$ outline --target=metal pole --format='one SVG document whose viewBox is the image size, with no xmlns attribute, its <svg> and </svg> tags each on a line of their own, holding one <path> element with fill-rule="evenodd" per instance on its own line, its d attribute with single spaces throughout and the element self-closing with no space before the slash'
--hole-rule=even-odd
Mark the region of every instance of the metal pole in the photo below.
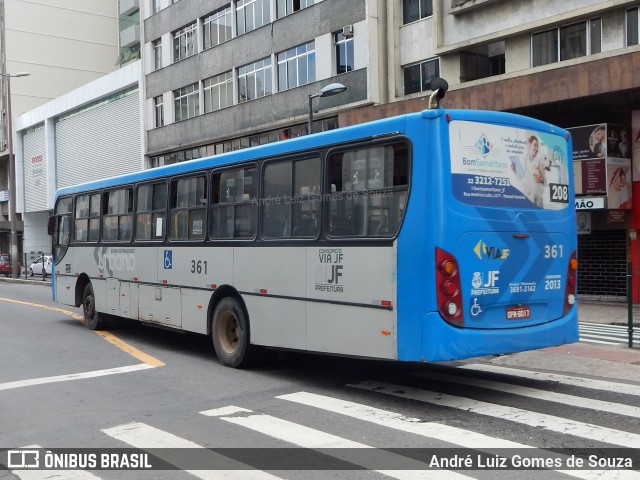
<svg viewBox="0 0 640 480">
<path fill-rule="evenodd" d="M 19 260 L 19 252 L 17 235 L 16 206 L 16 171 L 15 158 L 13 150 L 13 133 L 11 111 L 11 98 L 10 83 L 11 85 L 10 75 L 5 74 L 4 78 L 7 83 L 7 122 L 9 161 L 9 177 L 8 181 L 9 187 L 9 215 L 11 234 L 11 239 L 12 277 L 19 278 L 20 274 L 18 266 Z"/>
<path fill-rule="evenodd" d="M 312 103 L 313 99 L 318 95 L 309 95 L 308 98 L 308 135 L 312 134 L 313 110 L 313 106 Z"/>
</svg>

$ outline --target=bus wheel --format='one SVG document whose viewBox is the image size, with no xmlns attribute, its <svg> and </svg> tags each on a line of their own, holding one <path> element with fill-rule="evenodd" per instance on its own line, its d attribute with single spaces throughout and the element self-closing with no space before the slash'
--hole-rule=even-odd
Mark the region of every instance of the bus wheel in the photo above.
<svg viewBox="0 0 640 480">
<path fill-rule="evenodd" d="M 249 323 L 244 311 L 238 300 L 232 297 L 226 297 L 220 301 L 215 309 L 213 317 L 212 334 L 212 338 L 215 351 L 219 360 L 223 365 L 235 368 L 239 368 L 248 365 L 254 357 L 256 347 L 249 343 Z"/>
<path fill-rule="evenodd" d="M 96 311 L 95 306 L 95 298 L 93 289 L 90 283 L 85 286 L 83 297 L 83 304 L 82 302 L 84 320 L 87 327 L 92 330 L 97 330 L 104 329 L 107 325 L 107 321 L 103 319 L 103 315 Z"/>
</svg>

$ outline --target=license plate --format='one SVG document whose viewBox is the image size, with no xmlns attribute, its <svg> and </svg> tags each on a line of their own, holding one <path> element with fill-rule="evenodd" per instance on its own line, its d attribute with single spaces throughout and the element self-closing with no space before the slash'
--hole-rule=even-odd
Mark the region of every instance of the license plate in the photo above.
<svg viewBox="0 0 640 480">
<path fill-rule="evenodd" d="M 526 319 L 530 318 L 530 306 L 512 306 L 506 308 L 506 316 L 507 320 L 515 320 Z"/>
</svg>

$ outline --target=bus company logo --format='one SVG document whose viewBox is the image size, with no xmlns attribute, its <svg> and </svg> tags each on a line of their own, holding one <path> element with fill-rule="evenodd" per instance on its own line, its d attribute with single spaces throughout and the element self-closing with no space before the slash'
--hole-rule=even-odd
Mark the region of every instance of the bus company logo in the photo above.
<svg viewBox="0 0 640 480">
<path fill-rule="evenodd" d="M 471 295 L 476 296 L 500 293 L 500 289 L 496 285 L 499 279 L 499 270 L 493 270 L 486 272 L 486 282 L 485 277 L 482 272 L 474 272 L 471 282 L 472 289 L 471 290 Z"/>
<path fill-rule="evenodd" d="M 94 258 L 97 264 L 99 272 L 107 271 L 108 275 L 113 275 L 113 271 L 124 271 L 133 272 L 136 266 L 135 249 L 129 248 L 111 248 L 99 247 L 94 250 Z"/>
<path fill-rule="evenodd" d="M 476 142 L 476 147 L 477 149 L 483 157 L 485 157 L 490 153 L 493 148 L 493 146 L 485 134 L 482 134 Z"/>
<path fill-rule="evenodd" d="M 487 245 L 483 240 L 479 240 L 473 249 L 473 250 L 476 255 L 480 260 L 487 259 L 499 259 L 506 260 L 509 255 L 509 249 L 505 248 L 501 248 Z"/>
</svg>

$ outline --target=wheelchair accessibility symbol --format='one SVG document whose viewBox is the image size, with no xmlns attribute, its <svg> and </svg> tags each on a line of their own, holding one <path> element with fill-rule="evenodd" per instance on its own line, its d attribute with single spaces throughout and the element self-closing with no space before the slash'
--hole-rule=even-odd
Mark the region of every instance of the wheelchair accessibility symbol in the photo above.
<svg viewBox="0 0 640 480">
<path fill-rule="evenodd" d="M 164 269 L 172 269 L 172 251 L 170 250 L 165 250 L 164 253 Z"/>
<path fill-rule="evenodd" d="M 482 311 L 482 310 L 479 304 L 478 306 L 477 300 L 478 302 L 477 298 L 474 298 L 474 302 L 470 309 L 471 311 L 471 315 L 474 316 L 474 317 L 479 315 Z"/>
</svg>

